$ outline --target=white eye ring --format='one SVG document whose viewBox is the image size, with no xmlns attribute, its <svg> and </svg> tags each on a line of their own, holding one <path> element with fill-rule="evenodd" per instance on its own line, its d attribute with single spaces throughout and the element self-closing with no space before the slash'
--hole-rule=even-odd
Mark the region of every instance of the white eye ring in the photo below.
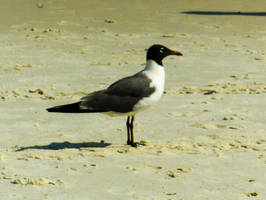
<svg viewBox="0 0 266 200">
<path fill-rule="evenodd" d="M 163 53 L 164 49 L 165 48 L 161 48 L 160 51 L 160 53 Z"/>
</svg>

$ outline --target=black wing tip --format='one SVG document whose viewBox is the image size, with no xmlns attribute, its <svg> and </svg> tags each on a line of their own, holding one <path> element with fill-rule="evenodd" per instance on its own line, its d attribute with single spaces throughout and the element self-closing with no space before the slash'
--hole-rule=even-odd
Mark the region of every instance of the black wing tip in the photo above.
<svg viewBox="0 0 266 200">
<path fill-rule="evenodd" d="M 52 107 L 45 109 L 49 112 L 62 112 L 64 109 L 63 110 L 61 106 L 55 106 L 57 107 Z"/>
<path fill-rule="evenodd" d="M 82 111 L 79 107 L 80 102 L 78 102 L 74 103 L 65 105 L 57 106 L 45 109 L 49 112 L 56 112 L 69 113 L 82 112 Z"/>
<path fill-rule="evenodd" d="M 80 109 L 80 102 L 76 102 L 76 103 L 69 104 L 58 106 L 53 107 L 45 109 L 49 112 L 67 113 L 92 113 L 101 112 L 105 112 L 107 111 L 97 109 L 93 110 L 85 109 Z"/>
<path fill-rule="evenodd" d="M 50 107 L 52 108 L 47 108 L 46 111 L 51 112 L 55 112 L 55 111 L 54 107 Z"/>
</svg>

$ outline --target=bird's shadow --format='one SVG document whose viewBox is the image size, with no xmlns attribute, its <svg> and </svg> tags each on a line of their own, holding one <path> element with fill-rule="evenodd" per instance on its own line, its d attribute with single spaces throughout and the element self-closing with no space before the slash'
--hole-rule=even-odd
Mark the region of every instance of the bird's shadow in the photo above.
<svg viewBox="0 0 266 200">
<path fill-rule="evenodd" d="M 53 142 L 47 145 L 36 145 L 32 146 L 20 147 L 19 149 L 15 150 L 17 152 L 26 150 L 31 149 L 51 150 L 71 149 L 89 148 L 104 148 L 110 145 L 111 145 L 111 143 L 107 143 L 100 141 L 102 142 L 93 142 L 75 143 L 71 143 L 67 141 L 64 142 Z"/>
<path fill-rule="evenodd" d="M 242 12 L 238 11 L 240 12 L 228 11 L 184 11 L 180 13 L 184 14 L 201 15 L 228 15 L 245 16 L 266 16 L 266 12 Z"/>
</svg>

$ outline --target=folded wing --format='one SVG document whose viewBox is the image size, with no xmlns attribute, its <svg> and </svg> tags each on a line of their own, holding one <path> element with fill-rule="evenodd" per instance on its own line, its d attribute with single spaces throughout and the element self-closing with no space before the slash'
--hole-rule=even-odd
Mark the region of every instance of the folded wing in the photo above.
<svg viewBox="0 0 266 200">
<path fill-rule="evenodd" d="M 151 80 L 147 79 L 145 75 L 141 73 L 138 73 L 132 76 L 124 78 L 114 83 L 104 90 L 97 91 L 86 96 L 82 98 L 79 106 L 81 110 L 89 110 L 91 111 L 96 110 L 99 112 L 108 112 L 113 111 L 122 113 L 131 112 L 135 104 L 141 99 L 149 96 L 155 91 L 155 87 L 150 87 Z"/>
</svg>

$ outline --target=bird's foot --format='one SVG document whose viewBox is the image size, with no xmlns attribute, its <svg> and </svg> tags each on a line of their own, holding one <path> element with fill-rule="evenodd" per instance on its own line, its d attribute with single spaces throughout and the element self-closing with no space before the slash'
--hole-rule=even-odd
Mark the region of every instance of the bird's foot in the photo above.
<svg viewBox="0 0 266 200">
<path fill-rule="evenodd" d="M 134 143 L 134 142 L 130 144 L 131 146 L 137 148 L 137 143 Z"/>
<path fill-rule="evenodd" d="M 129 145 L 136 148 L 138 144 L 138 143 L 133 142 L 129 141 L 127 141 L 127 145 Z"/>
</svg>

